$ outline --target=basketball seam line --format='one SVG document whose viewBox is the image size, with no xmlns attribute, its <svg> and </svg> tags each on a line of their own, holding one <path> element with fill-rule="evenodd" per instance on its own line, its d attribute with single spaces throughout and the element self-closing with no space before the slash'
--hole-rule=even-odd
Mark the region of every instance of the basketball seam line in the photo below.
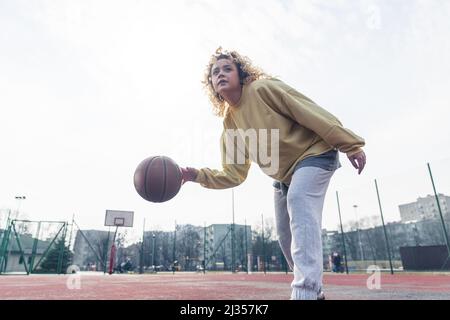
<svg viewBox="0 0 450 320">
<path fill-rule="evenodd" d="M 151 164 L 154 160 L 154 159 L 153 157 L 147 165 L 145 169 L 144 184 L 144 189 L 145 195 L 148 199 L 147 186 L 147 178 L 148 170 Z"/>
<path fill-rule="evenodd" d="M 163 187 L 163 192 L 160 199 L 160 201 L 161 203 L 164 198 L 165 200 L 167 185 L 166 186 L 167 179 L 167 168 L 165 158 L 162 158 L 163 162 L 164 169 L 164 173 L 163 178 L 164 176 Z"/>
</svg>

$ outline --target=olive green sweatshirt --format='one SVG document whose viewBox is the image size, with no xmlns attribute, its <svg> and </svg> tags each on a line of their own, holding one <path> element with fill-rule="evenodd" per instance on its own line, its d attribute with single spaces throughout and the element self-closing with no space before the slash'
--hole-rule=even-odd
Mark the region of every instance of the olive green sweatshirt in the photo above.
<svg viewBox="0 0 450 320">
<path fill-rule="evenodd" d="M 223 121 L 224 128 L 221 138 L 222 170 L 203 168 L 199 170 L 196 181 L 204 187 L 214 189 L 222 189 L 234 187 L 242 183 L 246 178 L 251 162 L 256 162 L 265 173 L 276 180 L 289 184 L 296 164 L 307 157 L 319 155 L 335 148 L 349 156 L 360 152 L 366 141 L 348 129 L 344 128 L 341 122 L 333 115 L 296 90 L 279 80 L 273 78 L 256 80 L 243 86 L 241 97 L 237 105 L 229 106 Z"/>
</svg>

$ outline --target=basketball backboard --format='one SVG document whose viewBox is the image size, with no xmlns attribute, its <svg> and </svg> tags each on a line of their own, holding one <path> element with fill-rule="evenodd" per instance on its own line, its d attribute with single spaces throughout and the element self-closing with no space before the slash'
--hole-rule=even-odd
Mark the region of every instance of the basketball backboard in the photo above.
<svg viewBox="0 0 450 320">
<path fill-rule="evenodd" d="M 127 227 L 131 227 L 133 226 L 133 222 L 134 212 L 132 211 L 126 211 L 110 210 L 106 210 L 105 221 L 105 226 L 112 226 Z"/>
</svg>

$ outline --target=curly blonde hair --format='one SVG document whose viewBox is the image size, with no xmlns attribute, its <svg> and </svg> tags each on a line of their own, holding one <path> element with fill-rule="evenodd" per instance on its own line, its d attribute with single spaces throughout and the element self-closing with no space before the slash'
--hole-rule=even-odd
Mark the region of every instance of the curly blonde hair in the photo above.
<svg viewBox="0 0 450 320">
<path fill-rule="evenodd" d="M 204 78 L 202 82 L 207 95 L 213 106 L 213 110 L 214 114 L 220 117 L 225 117 L 228 107 L 228 105 L 224 99 L 214 90 L 211 77 L 211 68 L 219 59 L 228 59 L 234 62 L 237 68 L 241 85 L 247 84 L 252 82 L 255 80 L 265 78 L 270 78 L 269 74 L 264 73 L 261 69 L 253 65 L 251 61 L 248 57 L 240 55 L 237 51 L 223 51 L 220 46 L 211 57 L 204 73 Z"/>
</svg>

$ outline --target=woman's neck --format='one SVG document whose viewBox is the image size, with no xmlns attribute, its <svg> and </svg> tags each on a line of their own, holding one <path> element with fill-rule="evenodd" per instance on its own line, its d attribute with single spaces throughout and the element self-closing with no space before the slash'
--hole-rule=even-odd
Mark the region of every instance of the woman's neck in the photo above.
<svg viewBox="0 0 450 320">
<path fill-rule="evenodd" d="M 242 92 L 242 86 L 240 86 L 238 90 L 235 90 L 231 92 L 225 93 L 222 96 L 227 103 L 232 106 L 237 105 L 239 102 L 241 98 Z"/>
</svg>

